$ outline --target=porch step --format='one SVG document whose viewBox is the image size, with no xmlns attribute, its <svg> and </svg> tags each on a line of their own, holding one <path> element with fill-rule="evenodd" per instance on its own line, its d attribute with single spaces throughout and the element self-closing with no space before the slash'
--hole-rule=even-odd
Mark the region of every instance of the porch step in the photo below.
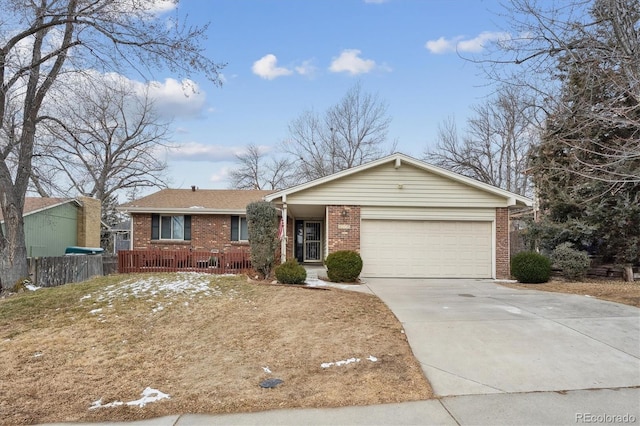
<svg viewBox="0 0 640 426">
<path fill-rule="evenodd" d="M 307 274 L 307 280 L 318 280 L 318 275 L 317 271 L 309 271 L 308 269 Z"/>
</svg>

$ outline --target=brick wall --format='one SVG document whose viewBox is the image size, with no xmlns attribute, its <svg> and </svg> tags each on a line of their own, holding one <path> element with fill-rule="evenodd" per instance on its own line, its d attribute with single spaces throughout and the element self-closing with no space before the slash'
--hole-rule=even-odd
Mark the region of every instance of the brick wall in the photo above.
<svg viewBox="0 0 640 426">
<path fill-rule="evenodd" d="M 89 197 L 79 197 L 78 199 L 82 205 L 78 212 L 77 229 L 77 245 L 83 247 L 100 247 L 101 225 L 101 201 L 97 199 Z"/>
<path fill-rule="evenodd" d="M 215 249 L 223 251 L 233 251 L 238 250 L 249 251 L 249 244 L 246 242 L 234 242 L 230 241 L 231 233 L 231 215 L 191 215 L 191 241 L 181 241 L 151 240 L 151 214 L 133 214 L 133 234 L 132 238 L 133 244 L 133 249 L 162 249 L 171 250 L 190 249 L 199 251 L 203 250 L 208 251 Z"/>
<path fill-rule="evenodd" d="M 328 206 L 328 219 L 327 223 L 328 229 L 328 244 L 329 254 L 339 250 L 349 250 L 360 251 L 360 206 L 353 206 L 338 205 L 334 206 Z"/>
<path fill-rule="evenodd" d="M 509 236 L 509 208 L 496 208 L 496 279 L 510 279 L 510 259 Z"/>
</svg>

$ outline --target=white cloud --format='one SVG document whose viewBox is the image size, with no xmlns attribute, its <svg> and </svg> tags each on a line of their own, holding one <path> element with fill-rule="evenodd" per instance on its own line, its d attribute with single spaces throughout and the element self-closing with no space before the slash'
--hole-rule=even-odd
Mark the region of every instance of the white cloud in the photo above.
<svg viewBox="0 0 640 426">
<path fill-rule="evenodd" d="M 229 175 L 231 168 L 229 167 L 222 167 L 215 173 L 214 173 L 209 177 L 209 181 L 216 183 L 219 183 L 226 182 L 229 176 Z"/>
<path fill-rule="evenodd" d="M 182 161 L 207 161 L 216 162 L 231 161 L 235 160 L 235 156 L 243 152 L 243 148 L 239 147 L 232 147 L 220 145 L 206 144 L 195 142 L 189 142 L 183 144 L 171 146 L 167 148 L 169 160 Z"/>
<path fill-rule="evenodd" d="M 305 76 L 312 77 L 315 73 L 317 68 L 313 65 L 312 60 L 306 60 L 300 65 L 295 67 L 295 71 L 299 74 Z"/>
<path fill-rule="evenodd" d="M 463 52 L 476 53 L 480 52 L 489 44 L 493 42 L 497 42 L 509 40 L 511 38 L 510 34 L 503 32 L 488 32 L 484 31 L 475 37 L 470 39 L 466 39 L 462 36 L 459 36 L 449 39 L 441 37 L 436 40 L 430 40 L 426 42 L 425 46 L 431 53 L 440 54 L 451 52 Z"/>
<path fill-rule="evenodd" d="M 158 112 L 164 116 L 172 117 L 193 118 L 201 116 L 206 107 L 206 95 L 201 91 L 196 83 L 191 80 L 187 79 L 180 81 L 171 78 L 167 78 L 164 82 L 153 81 L 148 84 L 148 89 L 149 95 L 154 101 L 154 106 Z M 143 83 L 137 82 L 137 89 L 141 94 L 145 87 Z"/>
<path fill-rule="evenodd" d="M 333 59 L 329 68 L 330 71 L 335 72 L 347 72 L 352 75 L 356 75 L 372 71 L 376 66 L 375 61 L 368 59 L 363 59 L 360 57 L 361 51 L 357 49 L 344 49 L 338 57 Z"/>
<path fill-rule="evenodd" d="M 270 80 L 274 79 L 278 77 L 285 76 L 293 74 L 292 70 L 282 67 L 277 67 L 277 59 L 275 55 L 271 54 L 267 54 L 260 59 L 254 62 L 252 69 L 253 73 L 259 76 L 264 79 Z"/>
</svg>

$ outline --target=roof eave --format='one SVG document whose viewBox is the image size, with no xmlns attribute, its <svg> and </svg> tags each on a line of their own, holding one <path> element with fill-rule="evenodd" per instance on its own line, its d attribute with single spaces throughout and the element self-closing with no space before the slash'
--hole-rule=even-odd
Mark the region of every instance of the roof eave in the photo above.
<svg viewBox="0 0 640 426">
<path fill-rule="evenodd" d="M 137 213 L 166 214 L 179 214 L 186 215 L 184 214 L 192 215 L 196 214 L 200 215 L 204 214 L 213 215 L 237 215 L 246 214 L 246 209 L 222 209 L 200 208 L 162 208 L 140 207 L 117 207 L 116 210 L 123 213 L 133 214 Z"/>
</svg>

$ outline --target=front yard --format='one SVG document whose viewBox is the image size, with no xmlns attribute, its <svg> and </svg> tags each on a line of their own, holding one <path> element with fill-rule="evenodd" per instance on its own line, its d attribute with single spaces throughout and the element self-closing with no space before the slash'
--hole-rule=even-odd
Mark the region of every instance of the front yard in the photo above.
<svg viewBox="0 0 640 426">
<path fill-rule="evenodd" d="M 400 323 L 379 299 L 371 295 L 334 289 L 323 290 L 249 282 L 245 276 L 218 276 L 190 273 L 109 276 L 85 282 L 20 294 L 0 300 L 0 414 L 0 424 L 26 424 L 42 422 L 76 421 L 89 422 L 134 420 L 181 413 L 223 413 L 293 407 L 328 407 L 396 402 L 431 398 L 432 391 L 410 349 Z M 271 378 L 284 380 L 277 388 L 261 388 L 259 383 Z"/>
<path fill-rule="evenodd" d="M 583 295 L 586 297 L 592 297 L 624 304 L 637 307 L 640 307 L 640 282 L 636 281 L 632 282 L 616 281 L 600 279 L 586 279 L 581 282 L 569 282 L 558 279 L 554 279 L 547 283 L 539 284 L 505 283 L 500 283 L 508 287 L 566 293 Z"/>
</svg>

